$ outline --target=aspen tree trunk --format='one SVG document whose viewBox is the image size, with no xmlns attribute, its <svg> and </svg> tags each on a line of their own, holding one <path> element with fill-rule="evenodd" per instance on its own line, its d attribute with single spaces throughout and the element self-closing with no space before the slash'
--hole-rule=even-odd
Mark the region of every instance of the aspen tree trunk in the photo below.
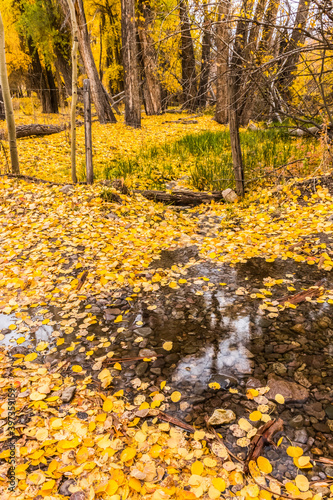
<svg viewBox="0 0 333 500">
<path fill-rule="evenodd" d="M 218 23 L 216 33 L 216 41 L 217 53 L 216 57 L 217 71 L 216 94 L 216 105 L 215 118 L 218 123 L 225 124 L 228 122 L 228 98 L 227 91 L 228 87 L 227 83 L 228 73 L 229 45 L 229 34 L 228 21 L 230 5 L 230 0 L 220 0 L 218 9 Z"/>
<path fill-rule="evenodd" d="M 143 0 L 139 0 L 139 7 L 140 15 L 138 23 L 138 34 L 140 42 L 140 53 L 143 69 L 144 80 L 143 85 L 143 91 L 145 99 L 145 107 L 147 115 L 153 115 L 160 114 L 162 109 L 161 102 L 161 90 L 158 78 L 157 69 L 157 58 L 154 43 L 149 32 L 153 19 L 151 8 L 149 2 Z"/>
<path fill-rule="evenodd" d="M 235 40 L 232 49 L 232 55 L 230 59 L 228 81 L 228 96 L 229 122 L 231 145 L 234 174 L 236 183 L 236 192 L 241 198 L 244 194 L 244 173 L 241 148 L 239 132 L 239 117 L 241 100 L 242 74 L 243 63 L 242 56 L 244 52 L 247 27 L 244 18 L 240 17 L 237 23 L 235 34 Z M 243 0 L 243 13 L 245 10 L 246 4 L 246 0 Z"/>
<path fill-rule="evenodd" d="M 108 97 L 102 84 L 99 78 L 98 71 L 92 53 L 84 8 L 83 1 L 81 0 L 75 0 L 75 4 L 77 17 L 77 22 L 80 28 L 78 31 L 78 39 L 80 52 L 91 87 L 91 94 L 100 123 L 116 123 L 116 119 L 110 105 Z"/>
<path fill-rule="evenodd" d="M 139 77 L 137 55 L 137 45 L 135 19 L 135 0 L 121 0 L 121 17 L 122 39 L 122 48 L 124 75 L 125 101 L 125 121 L 126 125 L 136 128 L 141 128 L 141 108 L 139 88 Z"/>
<path fill-rule="evenodd" d="M 182 76 L 183 102 L 183 107 L 192 111 L 195 107 L 195 103 L 197 92 L 196 72 L 194 50 L 193 41 L 191 33 L 191 26 L 188 13 L 186 0 L 180 0 L 179 5 L 180 26 L 181 34 L 181 54 Z"/>
<path fill-rule="evenodd" d="M 239 131 L 239 121 L 237 101 L 237 91 L 235 81 L 235 77 L 231 68 L 231 73 L 228 79 L 228 89 L 229 111 L 229 123 L 232 155 L 233 167 L 236 184 L 236 191 L 238 195 L 242 197 L 244 194 L 244 173 L 240 140 Z"/>
<path fill-rule="evenodd" d="M 71 173 L 73 184 L 77 183 L 76 166 L 76 115 L 77 93 L 77 63 L 78 41 L 78 29 L 75 10 L 73 0 L 67 0 L 71 15 L 72 30 L 73 36 L 72 59 L 72 91 L 71 114 Z"/>
<path fill-rule="evenodd" d="M 208 92 L 208 85 L 210 69 L 210 60 L 211 38 L 211 23 L 209 17 L 209 13 L 207 4 L 204 4 L 204 21 L 202 43 L 201 61 L 200 80 L 198 92 L 197 97 L 197 101 L 196 106 L 199 108 L 205 108 L 207 102 Z"/>
<path fill-rule="evenodd" d="M 0 12 L 0 82 L 2 90 L 7 124 L 10 151 L 12 174 L 20 174 L 19 163 L 16 139 L 16 132 L 14 115 L 10 92 L 6 65 L 5 44 L 5 38 L 3 21 Z"/>
</svg>

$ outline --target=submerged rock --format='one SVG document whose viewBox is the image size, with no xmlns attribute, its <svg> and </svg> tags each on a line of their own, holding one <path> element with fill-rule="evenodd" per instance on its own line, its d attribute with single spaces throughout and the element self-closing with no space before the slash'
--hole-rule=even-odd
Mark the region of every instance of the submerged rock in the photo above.
<svg viewBox="0 0 333 500">
<path fill-rule="evenodd" d="M 229 423 L 235 420 L 237 418 L 236 417 L 235 413 L 231 410 L 220 409 L 216 409 L 208 421 L 208 424 L 213 426 L 217 426 Z"/>
<path fill-rule="evenodd" d="M 303 386 L 295 382 L 291 382 L 287 380 L 276 377 L 273 375 L 268 378 L 267 385 L 270 387 L 270 391 L 266 394 L 268 398 L 274 400 L 277 394 L 281 394 L 284 398 L 286 402 L 292 401 L 301 403 L 306 401 L 309 397 L 309 391 Z"/>
</svg>

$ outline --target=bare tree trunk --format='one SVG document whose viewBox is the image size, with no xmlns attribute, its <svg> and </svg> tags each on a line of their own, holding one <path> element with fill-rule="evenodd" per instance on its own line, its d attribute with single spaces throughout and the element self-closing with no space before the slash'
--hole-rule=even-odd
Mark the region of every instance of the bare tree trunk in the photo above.
<svg viewBox="0 0 333 500">
<path fill-rule="evenodd" d="M 229 123 L 233 166 L 236 184 L 236 191 L 239 196 L 244 196 L 244 173 L 239 133 L 239 115 L 242 96 L 241 92 L 243 71 L 243 54 L 245 46 L 247 27 L 244 16 L 239 18 L 237 24 L 234 43 L 232 49 L 232 54 L 230 64 L 230 70 L 228 80 L 228 96 L 229 118 Z M 243 13 L 246 12 L 246 0 L 243 0 Z"/>
<path fill-rule="evenodd" d="M 116 119 L 102 85 L 98 73 L 91 49 L 84 8 L 82 0 L 76 0 L 75 5 L 78 24 L 80 28 L 78 31 L 78 40 L 80 52 L 85 68 L 88 77 L 91 85 L 91 94 L 100 123 L 116 123 Z"/>
<path fill-rule="evenodd" d="M 77 93 L 77 64 L 78 42 L 78 29 L 75 9 L 73 0 L 67 0 L 70 11 L 73 37 L 72 60 L 72 91 L 71 114 L 71 173 L 73 184 L 77 183 L 76 166 L 76 115 Z"/>
<path fill-rule="evenodd" d="M 233 74 L 232 69 L 228 79 L 229 116 L 229 123 L 232 155 L 233 167 L 236 184 L 236 191 L 238 195 L 242 197 L 244 194 L 244 174 L 242 156 L 239 132 L 239 122 L 237 101 L 238 95 L 237 89 L 235 83 L 235 75 Z"/>
<path fill-rule="evenodd" d="M 228 87 L 227 83 L 228 73 L 229 45 L 230 39 L 228 21 L 230 5 L 230 0 L 220 0 L 218 9 L 218 23 L 216 33 L 216 42 L 217 52 L 216 59 L 217 71 L 216 94 L 216 105 L 215 118 L 218 123 L 225 124 L 228 122 L 228 98 L 227 91 Z"/>
<path fill-rule="evenodd" d="M 180 24 L 181 36 L 181 54 L 182 76 L 183 102 L 183 107 L 190 110 L 194 109 L 197 92 L 195 59 L 193 42 L 191 32 L 191 27 L 188 13 L 186 0 L 180 0 L 179 5 Z"/>
<path fill-rule="evenodd" d="M 209 13 L 208 9 L 207 4 L 204 4 L 204 20 L 203 33 L 202 44 L 201 61 L 200 80 L 197 98 L 197 107 L 202 108 L 206 106 L 208 94 L 208 85 L 210 69 L 210 60 L 211 38 L 211 23 L 209 17 Z"/>
<path fill-rule="evenodd" d="M 282 66 L 280 70 L 280 75 L 278 79 L 278 87 L 284 94 L 289 99 L 289 90 L 291 85 L 296 77 L 295 72 L 297 64 L 299 60 L 299 51 L 296 49 L 303 44 L 305 39 L 305 35 L 303 31 L 306 25 L 308 17 L 310 4 L 310 0 L 300 0 L 299 2 L 293 30 L 290 38 L 285 48 L 284 52 L 287 56 L 282 61 Z"/>
<path fill-rule="evenodd" d="M 141 127 L 141 108 L 139 86 L 139 78 L 137 54 L 136 28 L 135 25 L 135 0 L 121 0 L 121 13 L 122 17 L 121 21 L 122 33 L 122 48 L 124 75 L 125 99 L 125 124 L 135 128 Z"/>
<path fill-rule="evenodd" d="M 157 72 L 157 59 L 154 44 L 149 31 L 151 25 L 153 20 L 152 13 L 149 3 L 145 0 L 139 0 L 139 7 L 140 15 L 138 25 L 138 32 L 140 44 L 141 59 L 143 67 L 144 79 L 143 86 L 146 114 L 149 115 L 161 114 L 161 90 Z"/>
<path fill-rule="evenodd" d="M 20 174 L 16 137 L 16 132 L 14 115 L 9 85 L 6 65 L 5 42 L 5 38 L 4 27 L 1 14 L 0 12 L 0 82 L 2 90 L 7 124 L 9 145 L 10 149 L 11 162 L 12 174 Z"/>
<path fill-rule="evenodd" d="M 1 87 L 1 84 L 0 87 L 0 120 L 5 120 L 5 109 L 3 95 Z"/>
</svg>

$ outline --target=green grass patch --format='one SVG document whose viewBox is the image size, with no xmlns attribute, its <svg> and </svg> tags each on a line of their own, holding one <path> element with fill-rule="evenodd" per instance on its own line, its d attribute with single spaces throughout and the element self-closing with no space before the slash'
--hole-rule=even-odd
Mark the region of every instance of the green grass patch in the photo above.
<svg viewBox="0 0 333 500">
<path fill-rule="evenodd" d="M 174 142 L 143 149 L 133 158 L 115 160 L 107 165 L 104 172 L 107 179 L 113 179 L 121 177 L 131 180 L 134 184 L 157 189 L 163 189 L 168 181 L 178 179 L 183 176 L 187 176 L 187 184 L 199 190 L 219 190 L 234 186 L 234 180 L 229 132 L 225 131 L 203 131 L 199 133 L 188 134 Z M 316 140 L 290 137 L 282 128 L 271 128 L 255 131 L 247 130 L 240 133 L 246 180 L 256 181 L 263 178 L 267 172 L 296 159 L 305 158 L 312 154 L 316 146 Z M 309 166 L 306 159 L 302 168 L 306 170 Z"/>
</svg>

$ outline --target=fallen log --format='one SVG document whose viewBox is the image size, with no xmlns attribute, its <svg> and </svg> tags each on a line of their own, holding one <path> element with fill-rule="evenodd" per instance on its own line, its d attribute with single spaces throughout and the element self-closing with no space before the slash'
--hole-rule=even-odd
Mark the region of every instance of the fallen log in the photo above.
<svg viewBox="0 0 333 500">
<path fill-rule="evenodd" d="M 32 124 L 27 125 L 20 125 L 16 127 L 16 134 L 17 138 L 21 138 L 33 136 L 42 136 L 49 135 L 61 132 L 67 128 L 67 124 L 56 125 Z M 7 132 L 1 128 L 0 133 L 0 139 L 5 139 L 7 135 Z"/>
<path fill-rule="evenodd" d="M 140 193 L 144 197 L 149 200 L 151 200 L 177 206 L 196 206 L 205 203 L 209 203 L 223 200 L 222 191 L 214 191 L 210 193 L 206 192 L 194 192 L 185 190 L 183 191 L 176 191 L 169 193 L 164 191 L 150 190 L 141 191 L 137 190 L 136 192 Z"/>
</svg>

